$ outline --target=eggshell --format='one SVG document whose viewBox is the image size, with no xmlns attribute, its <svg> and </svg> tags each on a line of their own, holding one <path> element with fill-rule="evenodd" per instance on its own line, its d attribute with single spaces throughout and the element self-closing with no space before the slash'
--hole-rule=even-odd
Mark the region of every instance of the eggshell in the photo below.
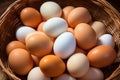
<svg viewBox="0 0 120 80">
<path fill-rule="evenodd" d="M 40 6 L 40 12 L 44 20 L 47 20 L 53 17 L 60 17 L 62 14 L 62 10 L 60 6 L 58 6 L 60 5 L 55 2 L 49 1 L 45 2 Z"/>
<path fill-rule="evenodd" d="M 88 52 L 87 56 L 89 60 L 91 65 L 95 67 L 100 68 L 105 67 L 111 64 L 112 64 L 116 57 L 116 53 L 114 49 L 112 47 L 104 45 L 99 45 L 101 46 L 98 46 L 94 48 Z"/>
<path fill-rule="evenodd" d="M 96 33 L 97 37 L 99 37 L 104 34 L 106 33 L 106 29 L 104 28 L 106 28 L 104 24 L 102 22 L 98 21 L 94 21 L 91 26 L 94 30 Z"/>
<path fill-rule="evenodd" d="M 37 28 L 37 31 L 42 31 L 43 33 L 43 26 L 45 23 L 45 21 L 44 21 L 40 23 Z"/>
<path fill-rule="evenodd" d="M 8 56 L 9 54 L 13 49 L 20 48 L 26 49 L 26 48 L 25 44 L 19 41 L 16 40 L 9 42 L 7 45 L 6 49 Z"/>
<path fill-rule="evenodd" d="M 69 13 L 75 8 L 72 6 L 67 6 L 65 7 L 64 7 L 62 11 L 63 13 L 62 12 L 62 16 L 67 22 L 67 20 Z"/>
<path fill-rule="evenodd" d="M 70 27 L 74 28 L 80 23 L 87 23 L 91 21 L 91 16 L 87 8 L 83 7 L 79 7 L 75 8 L 69 13 L 68 18 L 68 22 L 70 26 Z"/>
<path fill-rule="evenodd" d="M 76 47 L 75 51 L 73 52 L 76 53 L 80 53 L 87 54 L 87 52 L 86 51 L 81 49 L 82 48 Z"/>
<path fill-rule="evenodd" d="M 114 48 L 115 44 L 115 42 L 111 34 L 104 34 L 102 35 L 98 38 L 97 45 L 106 45 L 110 46 Z"/>
<path fill-rule="evenodd" d="M 56 55 L 62 58 L 62 59 L 66 59 L 67 58 L 71 55 L 73 55 L 71 54 L 75 51 L 76 43 L 75 39 L 73 34 L 69 32 L 65 32 L 63 33 L 59 36 L 57 38 L 54 43 L 54 47 L 53 48 L 55 56 Z"/>
<path fill-rule="evenodd" d="M 96 33 L 95 32 L 91 27 L 91 26 L 85 23 L 82 23 L 78 24 L 74 30 L 74 34 L 77 41 L 77 43 L 79 47 L 85 50 L 88 50 L 95 46 L 97 42 Z"/>
<path fill-rule="evenodd" d="M 51 37 L 56 37 L 62 33 L 66 31 L 67 31 L 68 25 L 66 21 L 62 18 L 56 17 L 52 18 L 49 18 L 51 19 L 47 20 L 43 27 L 43 31 L 48 35 Z"/>
<path fill-rule="evenodd" d="M 103 72 L 99 69 L 98 68 L 90 67 L 89 71 L 86 73 L 88 74 L 86 74 L 81 78 L 77 79 L 80 80 L 104 80 L 104 76 Z"/>
<path fill-rule="evenodd" d="M 32 69 L 31 70 L 28 75 L 27 78 L 27 80 L 52 80 L 44 74 L 39 67 L 35 67 Z"/>
<path fill-rule="evenodd" d="M 89 60 L 88 59 L 84 54 L 80 53 L 75 53 L 77 54 L 74 54 L 68 59 L 67 64 L 67 69 L 70 74 L 74 77 L 77 77 L 78 78 L 83 76 L 88 72 L 89 68 Z"/>
<path fill-rule="evenodd" d="M 78 80 L 76 79 L 70 75 L 68 74 L 63 74 L 57 77 L 53 78 L 53 80 Z"/>
<path fill-rule="evenodd" d="M 33 62 L 32 58 L 30 54 L 27 50 L 19 48 L 12 50 L 9 55 L 8 60 L 10 66 L 13 71 L 14 72 L 20 75 L 24 75 L 28 74 L 28 73 L 33 67 Z"/>
<path fill-rule="evenodd" d="M 73 35 L 74 33 L 74 32 L 73 28 L 68 27 L 67 30 L 67 31 L 72 33 Z"/>
<path fill-rule="evenodd" d="M 53 45 L 53 42 L 45 33 L 36 31 L 37 32 L 32 33 L 27 36 L 25 40 L 27 49 L 34 55 L 38 57 L 42 57 L 46 55 L 51 53 Z"/>
<path fill-rule="evenodd" d="M 39 65 L 40 58 L 39 58 L 36 56 L 31 54 L 32 58 L 36 67 L 37 66 Z"/>
<path fill-rule="evenodd" d="M 19 27 L 16 31 L 16 36 L 17 40 L 21 41 L 21 42 L 25 43 L 25 39 L 27 35 L 36 31 L 36 30 L 30 27 L 26 26 L 21 26 L 23 27 Z"/>
<path fill-rule="evenodd" d="M 33 28 L 37 27 L 38 24 L 42 21 L 41 18 L 41 14 L 39 13 L 40 12 L 35 9 L 31 7 L 27 7 L 23 9 L 20 13 L 20 18 L 24 25 L 32 27 L 35 27 Z"/>
<path fill-rule="evenodd" d="M 65 70 L 65 64 L 62 59 L 57 56 L 53 55 L 48 55 L 44 56 L 41 60 L 40 59 L 39 66 L 41 70 L 46 76 L 51 77 L 56 77 L 62 74 Z"/>
</svg>

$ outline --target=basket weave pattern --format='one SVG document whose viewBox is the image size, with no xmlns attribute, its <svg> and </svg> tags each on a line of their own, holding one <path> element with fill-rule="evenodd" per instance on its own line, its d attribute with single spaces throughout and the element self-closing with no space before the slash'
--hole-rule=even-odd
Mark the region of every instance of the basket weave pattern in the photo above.
<svg viewBox="0 0 120 80">
<path fill-rule="evenodd" d="M 62 8 L 68 5 L 71 5 L 76 7 L 78 6 L 82 6 L 88 8 L 88 9 L 92 16 L 93 21 L 96 20 L 103 22 L 105 24 L 107 32 L 108 33 L 112 34 L 116 44 L 115 48 L 117 53 L 117 57 L 114 63 L 108 67 L 102 70 L 104 71 L 106 80 L 120 80 L 120 69 L 119 65 L 120 59 L 120 13 L 107 2 L 108 1 L 102 0 L 52 0 L 58 3 Z M 40 7 L 40 5 L 44 2 L 48 0 L 16 0 L 15 2 L 11 4 L 8 8 L 2 15 L 0 18 L 0 60 L 0 65 L 3 69 L 11 78 L 11 79 L 18 80 L 22 80 L 18 78 L 12 73 L 12 72 L 9 67 L 8 63 L 7 62 L 6 45 L 11 41 L 16 39 L 15 36 L 15 32 L 18 27 L 22 25 L 23 25 L 20 19 L 20 14 L 19 14 L 22 9 L 29 6 L 32 7 L 36 8 L 38 11 Z"/>
</svg>

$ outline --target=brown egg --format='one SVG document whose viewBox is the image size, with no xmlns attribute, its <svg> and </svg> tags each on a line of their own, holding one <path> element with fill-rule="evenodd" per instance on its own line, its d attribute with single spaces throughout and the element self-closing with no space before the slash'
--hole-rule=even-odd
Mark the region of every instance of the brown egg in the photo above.
<svg viewBox="0 0 120 80">
<path fill-rule="evenodd" d="M 25 44 L 19 41 L 12 41 L 8 43 L 6 49 L 8 56 L 9 54 L 13 49 L 20 48 L 26 49 L 26 48 Z"/>
<path fill-rule="evenodd" d="M 82 23 L 78 24 L 74 30 L 74 34 L 77 41 L 78 46 L 83 49 L 86 50 L 88 50 L 95 46 L 97 41 L 96 35 L 95 31 L 91 28 L 91 26 L 85 23 Z"/>
<path fill-rule="evenodd" d="M 69 27 L 68 26 L 67 31 L 73 33 L 74 35 L 74 29 Z"/>
<path fill-rule="evenodd" d="M 87 23 L 91 21 L 91 16 L 88 10 L 87 9 L 87 8 L 82 7 L 78 7 L 76 8 L 75 8 L 69 13 L 68 20 L 69 25 L 73 28 L 74 28 L 80 23 Z"/>
<path fill-rule="evenodd" d="M 55 77 L 61 75 L 65 70 L 65 64 L 62 60 L 62 59 L 57 56 L 53 55 L 46 55 L 48 56 L 44 56 L 41 60 L 40 59 L 39 66 L 41 70 L 46 76 L 51 77 Z"/>
<path fill-rule="evenodd" d="M 42 57 L 46 55 L 51 53 L 53 45 L 53 41 L 49 38 L 51 37 L 48 37 L 45 33 L 41 32 L 36 32 L 38 31 L 34 32 L 28 35 L 25 40 L 26 44 L 26 46 L 30 52 L 34 55 L 38 57 Z"/>
<path fill-rule="evenodd" d="M 33 67 L 33 62 L 32 58 L 30 54 L 27 50 L 19 48 L 12 50 L 9 55 L 8 60 L 9 63 L 12 70 L 16 73 L 20 75 L 24 75 L 28 74 L 28 73 Z"/>
<path fill-rule="evenodd" d="M 39 65 L 40 58 L 39 58 L 36 56 L 31 54 L 32 58 L 36 67 L 37 66 Z"/>
<path fill-rule="evenodd" d="M 32 27 L 34 27 L 34 28 L 38 26 L 38 24 L 42 21 L 41 16 L 41 14 L 35 9 L 31 7 L 27 7 L 23 9 L 20 13 L 20 18 L 24 25 Z"/>
<path fill-rule="evenodd" d="M 72 6 L 67 6 L 63 8 L 63 12 L 62 16 L 67 22 L 67 20 L 69 13 L 75 8 Z"/>
<path fill-rule="evenodd" d="M 87 54 L 87 52 L 83 50 L 78 47 L 77 46 L 74 52 L 75 53 L 80 53 Z"/>
<path fill-rule="evenodd" d="M 114 49 L 112 47 L 104 45 L 100 45 L 102 46 L 98 46 L 89 51 L 88 55 L 87 56 L 89 60 L 91 65 L 95 67 L 100 68 L 105 67 L 111 64 L 112 64 L 116 57 L 116 53 Z"/>
<path fill-rule="evenodd" d="M 39 31 L 43 32 L 43 26 L 45 22 L 44 21 L 40 23 L 37 28 L 37 31 Z"/>
</svg>

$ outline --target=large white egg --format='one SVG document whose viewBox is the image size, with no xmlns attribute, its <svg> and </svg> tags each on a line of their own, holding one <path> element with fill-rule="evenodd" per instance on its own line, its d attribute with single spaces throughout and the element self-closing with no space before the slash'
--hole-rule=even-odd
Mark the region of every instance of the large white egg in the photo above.
<svg viewBox="0 0 120 80">
<path fill-rule="evenodd" d="M 89 68 L 89 61 L 87 57 L 85 57 L 87 56 L 82 53 L 76 53 L 74 54 L 68 59 L 67 64 L 67 69 L 70 74 L 74 77 L 78 78 L 83 76 L 88 72 Z"/>
<path fill-rule="evenodd" d="M 77 80 L 75 78 L 68 74 L 63 74 L 57 77 L 53 78 L 53 80 Z"/>
<path fill-rule="evenodd" d="M 89 71 L 86 73 L 88 74 L 86 74 L 82 77 L 77 80 L 104 80 L 104 76 L 103 72 L 99 69 L 98 68 L 90 67 Z"/>
<path fill-rule="evenodd" d="M 113 38 L 111 34 L 104 34 L 98 38 L 97 46 L 98 45 L 107 45 L 113 47 L 115 46 L 115 43 Z"/>
<path fill-rule="evenodd" d="M 35 67 L 28 73 L 27 80 L 52 80 L 50 78 L 43 74 L 39 67 Z"/>
<path fill-rule="evenodd" d="M 67 58 L 71 55 L 72 55 L 72 54 L 75 50 L 76 46 L 76 42 L 74 36 L 71 32 L 65 32 L 63 33 L 59 36 L 57 38 L 54 43 L 54 48 L 53 48 L 55 55 L 56 55 L 62 58 L 62 59 L 66 59 Z"/>
<path fill-rule="evenodd" d="M 53 17 L 55 18 L 52 18 L 46 21 L 46 22 L 43 27 L 43 31 L 48 35 L 52 37 L 56 37 L 67 30 L 68 26 L 67 22 L 62 18 L 57 17 Z"/>
<path fill-rule="evenodd" d="M 42 4 L 40 8 L 40 12 L 44 20 L 45 19 L 46 20 L 53 17 L 60 17 L 62 14 L 62 10 L 60 6 L 58 6 L 60 5 L 55 2 L 49 1 L 48 1 L 46 2 L 45 2 Z"/>
<path fill-rule="evenodd" d="M 21 27 L 17 29 L 16 34 L 16 36 L 17 40 L 18 40 L 25 43 L 25 39 L 27 35 L 36 31 L 36 30 L 30 27 L 26 26 L 21 26 Z"/>
</svg>

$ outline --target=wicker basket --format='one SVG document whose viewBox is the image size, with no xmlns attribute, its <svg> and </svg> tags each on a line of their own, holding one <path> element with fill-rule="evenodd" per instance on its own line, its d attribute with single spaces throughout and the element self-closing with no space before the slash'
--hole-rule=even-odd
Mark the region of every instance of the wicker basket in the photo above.
<svg viewBox="0 0 120 80">
<path fill-rule="evenodd" d="M 120 68 L 119 64 L 120 60 L 120 16 L 119 12 L 110 5 L 107 1 L 103 0 L 52 0 L 58 3 L 62 8 L 68 5 L 72 5 L 76 7 L 79 6 L 83 6 L 87 8 L 90 12 L 92 16 L 92 19 L 95 20 L 102 21 L 106 26 L 107 33 L 109 33 L 113 35 L 116 44 L 115 48 L 117 53 L 117 57 L 114 63 L 111 65 L 107 67 L 102 69 L 105 75 L 105 80 L 120 80 Z M 14 79 L 15 80 L 26 80 L 26 76 L 21 76 L 13 74 L 13 73 L 9 67 L 8 63 L 7 62 L 7 57 L 8 59 L 6 52 L 6 45 L 11 41 L 16 39 L 15 36 L 15 32 L 17 28 L 21 25 L 22 25 L 22 23 L 19 16 L 20 11 L 25 7 L 26 7 L 30 6 L 35 8 L 39 10 L 40 5 L 47 0 L 17 0 L 13 3 L 12 3 L 2 15 L 0 18 L 0 66 L 2 67 L 3 71 L 7 73 L 10 77 L 10 80 Z M 19 77 L 16 77 L 17 76 Z"/>
</svg>

